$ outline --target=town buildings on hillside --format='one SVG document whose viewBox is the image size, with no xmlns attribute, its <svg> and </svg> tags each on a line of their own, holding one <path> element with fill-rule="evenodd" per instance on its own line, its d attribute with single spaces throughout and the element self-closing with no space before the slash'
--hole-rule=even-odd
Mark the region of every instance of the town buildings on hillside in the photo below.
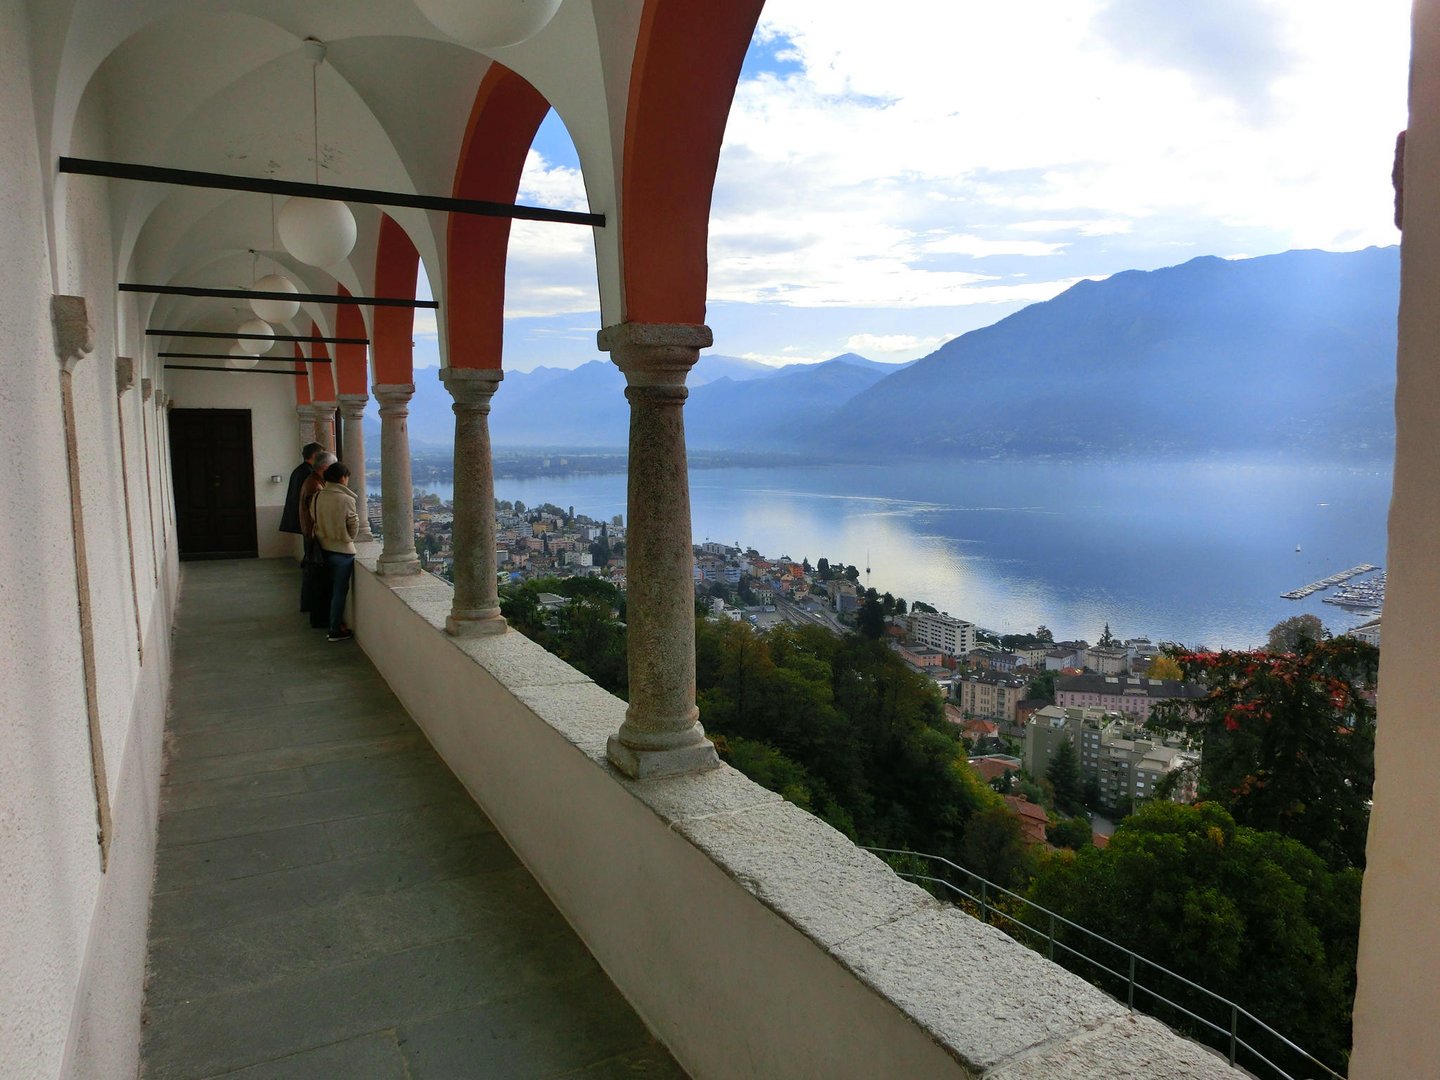
<svg viewBox="0 0 1440 1080">
<path fill-rule="evenodd" d="M 1057 705 L 1039 709 L 1026 723 L 1022 759 L 1025 770 L 1037 778 L 1045 775 L 1059 747 L 1066 742 L 1076 750 L 1084 780 L 1096 782 L 1104 804 L 1116 807 L 1154 797 L 1155 787 L 1167 775 L 1199 762 L 1199 755 L 1180 746 L 1177 740 L 1161 741 L 1142 730 L 1128 715 L 1099 707 L 1065 707 Z M 1192 801 L 1195 796 L 1195 770 L 1182 771 L 1174 797 L 1178 801 Z"/>
<path fill-rule="evenodd" d="M 1060 674 L 1055 681 L 1056 704 L 1061 707 L 1094 707 L 1105 711 L 1126 714 L 1141 724 L 1148 719 L 1154 706 L 1163 701 L 1175 699 L 1193 700 L 1203 695 L 1204 691 L 1198 684 L 1143 676 L 1091 674 Z"/>
</svg>

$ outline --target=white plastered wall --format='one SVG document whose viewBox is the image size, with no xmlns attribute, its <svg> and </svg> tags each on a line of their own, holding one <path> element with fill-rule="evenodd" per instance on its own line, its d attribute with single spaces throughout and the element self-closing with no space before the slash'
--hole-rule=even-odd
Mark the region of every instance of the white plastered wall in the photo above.
<svg viewBox="0 0 1440 1080">
<path fill-rule="evenodd" d="M 1440 475 L 1440 363 L 1440 309 L 1435 299 L 1440 290 L 1440 2 L 1417 0 L 1414 11 L 1409 123 L 1406 145 L 1401 297 L 1396 405 L 1397 439 L 1387 561 L 1388 585 L 1384 614 L 1385 638 L 1381 659 L 1374 801 L 1367 848 L 1350 1078 L 1358 1080 L 1435 1076 L 1440 1058 L 1440 923 L 1435 912 L 1440 895 L 1440 864 L 1426 838 L 1427 826 L 1440 816 L 1440 785 L 1436 785 L 1433 751 L 1437 726 L 1431 645 L 1440 622 L 1440 563 L 1436 557 L 1440 525 L 1437 479 Z"/>
<path fill-rule="evenodd" d="M 173 369 L 166 371 L 168 392 L 177 408 L 245 409 L 250 410 L 258 550 L 262 558 L 294 555 L 296 548 L 294 535 L 278 531 L 290 473 L 301 460 L 298 423 L 293 380 L 284 376 L 211 372 L 183 372 Z M 272 475 L 282 476 L 281 483 L 271 482 Z M 202 360 L 176 362 L 203 364 Z"/>
<path fill-rule="evenodd" d="M 132 516 L 136 524 L 138 597 L 131 586 L 115 382 L 114 280 L 104 188 L 75 185 L 67 191 L 67 248 L 56 256 L 49 245 L 43 177 L 54 164 L 40 158 L 34 105 L 27 6 L 20 0 L 0 0 L 0 187 L 0 380 L 0 557 L 0 863 L 0 1003 L 0 1077 L 133 1076 L 137 1059 L 147 908 L 152 869 L 174 562 L 162 546 L 158 574 L 149 551 L 137 389 L 126 404 Z M 96 349 L 76 366 L 73 381 L 95 644 L 96 687 L 112 813 L 110 859 L 102 873 L 90 748 L 59 373 L 49 310 L 56 281 L 61 292 L 87 296 L 96 325 Z M 88 148 L 101 144 L 93 114 L 81 117 L 77 137 Z M 143 669 L 136 643 L 136 601 L 145 635 Z"/>
</svg>

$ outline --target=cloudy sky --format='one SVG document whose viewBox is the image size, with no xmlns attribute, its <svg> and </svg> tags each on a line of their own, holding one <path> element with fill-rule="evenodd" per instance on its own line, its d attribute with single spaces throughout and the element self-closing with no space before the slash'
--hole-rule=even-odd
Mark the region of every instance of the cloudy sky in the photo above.
<svg viewBox="0 0 1440 1080">
<path fill-rule="evenodd" d="M 1051 0 L 902 0 L 877 19 L 874 0 L 769 0 L 737 90 L 717 177 L 711 225 L 709 311 L 717 352 L 779 363 L 822 360 L 846 351 L 897 363 L 924 355 L 952 337 L 1056 294 L 1080 278 L 1172 265 L 1200 255 L 1251 256 L 1304 247 L 1340 250 L 1396 243 L 1389 180 L 1395 134 L 1405 125 L 1409 0 Z M 506 367 L 521 370 L 543 365 L 572 367 L 592 359 L 599 315 L 589 232 L 518 222 L 513 235 L 507 290 Z M 569 138 L 553 114 L 542 127 L 522 182 L 521 202 L 583 209 L 586 200 Z M 433 338 L 417 340 L 417 364 L 435 363 Z"/>
</svg>

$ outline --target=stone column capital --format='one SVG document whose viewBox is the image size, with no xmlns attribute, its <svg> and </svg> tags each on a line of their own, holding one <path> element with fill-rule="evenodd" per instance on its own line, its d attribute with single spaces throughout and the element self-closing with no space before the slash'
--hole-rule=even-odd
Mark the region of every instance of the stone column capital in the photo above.
<svg viewBox="0 0 1440 1080">
<path fill-rule="evenodd" d="M 311 406 L 312 410 L 318 415 L 328 415 L 333 414 L 338 407 L 338 402 L 334 401 L 323 401 L 312 401 Z"/>
<path fill-rule="evenodd" d="M 415 391 L 415 386 L 412 382 L 404 384 L 376 384 L 372 386 L 372 390 L 377 400 L 383 405 L 403 405 L 408 403 Z"/>
<path fill-rule="evenodd" d="M 358 419 L 370 400 L 368 394 L 337 394 L 338 406 L 343 416 L 348 420 Z"/>
<path fill-rule="evenodd" d="M 144 377 L 141 381 L 142 394 L 143 398 L 147 402 L 151 400 L 154 392 L 153 380 Z"/>
<path fill-rule="evenodd" d="M 135 385 L 135 363 L 132 357 L 116 356 L 116 379 L 117 395 L 123 394 Z"/>
<path fill-rule="evenodd" d="M 713 333 L 708 326 L 701 324 L 622 323 L 601 329 L 597 336 L 598 348 L 608 353 L 625 375 L 631 387 L 659 386 L 682 387 L 690 369 L 697 362 L 700 350 L 713 345 Z"/>
<path fill-rule="evenodd" d="M 379 413 L 383 417 L 408 417 L 408 404 L 414 393 L 416 387 L 412 384 L 378 384 L 371 387 L 380 405 Z"/>
<path fill-rule="evenodd" d="M 297 405 L 295 410 L 298 417 L 303 420 L 313 420 L 314 414 L 313 408 L 309 403 L 302 405 Z"/>
<path fill-rule="evenodd" d="M 470 408 L 488 410 L 492 398 L 504 376 L 500 369 L 445 368 L 440 373 L 439 378 L 454 399 L 454 408 L 458 410 Z"/>
<path fill-rule="evenodd" d="M 86 298 L 82 296 L 62 295 L 52 295 L 51 315 L 55 339 L 56 356 L 65 372 L 73 371 L 79 360 L 94 350 L 95 332 Z"/>
</svg>

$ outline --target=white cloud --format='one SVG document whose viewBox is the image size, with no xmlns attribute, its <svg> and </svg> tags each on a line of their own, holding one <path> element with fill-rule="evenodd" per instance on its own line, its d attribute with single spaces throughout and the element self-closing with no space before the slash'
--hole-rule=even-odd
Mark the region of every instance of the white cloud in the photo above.
<svg viewBox="0 0 1440 1080">
<path fill-rule="evenodd" d="M 596 311 L 599 305 L 593 238 L 590 228 L 542 222 L 513 220 L 507 257 L 505 317 L 522 318 Z M 542 154 L 532 149 L 527 156 L 517 195 L 518 203 L 559 209 L 588 210 L 588 201 L 580 170 L 548 163 Z"/>
<path fill-rule="evenodd" d="M 846 342 L 846 349 L 874 359 L 906 359 L 917 358 L 933 351 L 955 335 L 941 335 L 926 337 L 900 334 L 880 335 L 863 333 L 850 336 Z"/>
<path fill-rule="evenodd" d="M 921 251 L 927 255 L 950 254 L 962 255 L 977 259 L 995 256 L 1010 256 L 1037 257 L 1057 254 L 1069 245 L 1062 242 L 1053 242 L 1018 240 L 992 240 L 964 234 L 940 235 L 937 239 L 921 242 Z"/>
<path fill-rule="evenodd" d="M 1037 278 L 1073 279 L 1132 265 L 1160 265 L 1177 243 L 1197 251 L 1307 247 L 1349 248 L 1396 241 L 1389 223 L 1388 163 L 1395 131 L 1404 125 L 1407 0 L 1376 0 L 1360 19 L 1340 0 L 1227 1 L 1224 20 L 1151 0 L 1017 0 L 1001 5 L 957 5 L 951 0 L 907 0 L 903 18 L 875 18 L 872 0 L 828 0 L 821 19 L 812 0 L 769 0 L 760 37 L 783 43 L 800 72 L 759 75 L 738 87 L 722 156 L 712 219 L 711 292 L 715 299 L 808 306 L 946 306 L 1045 296 L 1059 290 Z M 1025 257 L 1027 282 L 997 284 L 990 262 Z M 1094 262 L 1109 238 L 1122 238 L 1128 263 Z M 1137 50 L 1129 22 L 1143 14 L 1151 45 Z"/>
</svg>

